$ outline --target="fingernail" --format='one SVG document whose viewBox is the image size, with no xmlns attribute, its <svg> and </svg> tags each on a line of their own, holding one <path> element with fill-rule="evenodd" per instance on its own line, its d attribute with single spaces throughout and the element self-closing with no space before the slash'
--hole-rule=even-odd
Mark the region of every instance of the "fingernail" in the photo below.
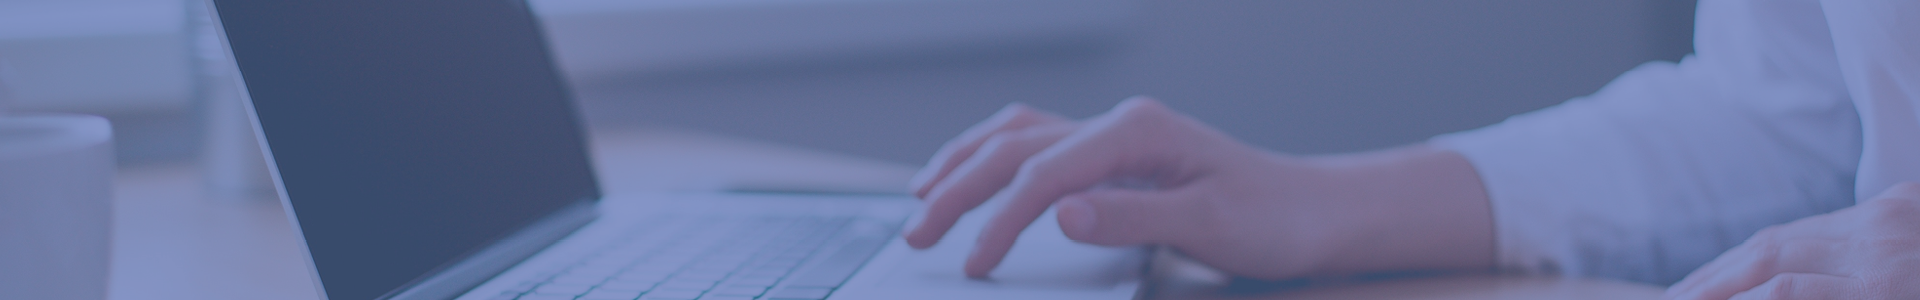
<svg viewBox="0 0 1920 300">
<path fill-rule="evenodd" d="M 908 191 L 921 200 L 925 200 L 929 190 L 927 189 L 928 181 L 930 181 L 932 176 L 924 173 L 918 173 L 911 179 L 908 187 Z"/>
<path fill-rule="evenodd" d="M 919 232 L 920 228 L 925 226 L 922 224 L 918 224 L 916 225 L 909 225 L 913 227 L 903 231 L 902 237 L 910 247 L 917 249 L 924 249 L 928 248 L 930 243 L 926 243 L 921 237 L 923 234 Z"/>
<path fill-rule="evenodd" d="M 1062 230 L 1069 238 L 1078 239 L 1090 238 L 1096 225 L 1096 216 L 1090 203 L 1082 198 L 1074 197 L 1063 200 L 1058 207 L 1058 216 Z"/>
</svg>

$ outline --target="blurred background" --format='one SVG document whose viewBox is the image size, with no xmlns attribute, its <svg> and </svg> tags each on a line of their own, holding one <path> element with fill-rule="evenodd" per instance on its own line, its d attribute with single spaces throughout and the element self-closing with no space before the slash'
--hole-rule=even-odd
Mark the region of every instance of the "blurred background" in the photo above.
<svg viewBox="0 0 1920 300">
<path fill-rule="evenodd" d="M 1618 74 L 1646 61 L 1676 60 L 1691 52 L 1693 0 L 1446 0 L 530 0 L 545 24 L 554 52 L 575 89 L 590 128 L 661 127 L 734 135 L 912 164 L 921 163 L 948 138 L 1009 102 L 1023 102 L 1075 117 L 1091 116 L 1132 95 L 1151 95 L 1251 143 L 1280 151 L 1316 153 L 1362 150 L 1420 141 L 1432 135 L 1478 127 L 1592 92 Z M 121 163 L 189 160 L 201 154 L 209 114 L 193 75 L 189 0 L 0 0 L 0 59 L 18 97 L 17 109 L 106 115 L 115 122 Z"/>
</svg>

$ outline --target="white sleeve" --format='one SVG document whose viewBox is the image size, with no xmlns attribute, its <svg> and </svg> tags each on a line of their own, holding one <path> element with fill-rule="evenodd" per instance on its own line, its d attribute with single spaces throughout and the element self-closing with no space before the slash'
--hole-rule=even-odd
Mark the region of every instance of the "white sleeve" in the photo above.
<svg viewBox="0 0 1920 300">
<path fill-rule="evenodd" d="M 1481 175 L 1491 198 L 1497 233 L 1499 264 L 1505 269 L 1529 272 L 1608 277 L 1662 284 L 1674 282 L 1763 227 L 1851 206 L 1859 129 L 1848 101 L 1806 101 L 1800 105 L 1764 103 L 1718 91 L 1681 66 L 1657 63 L 1631 70 L 1594 95 L 1516 117 L 1491 127 L 1435 138 L 1437 144 L 1465 154 Z M 1759 88 L 1746 96 L 1761 97 L 1770 92 L 1786 97 L 1834 97 L 1785 85 Z"/>
<path fill-rule="evenodd" d="M 1915 118 L 1920 112 L 1920 1 L 1898 0 L 1828 0 L 1821 4 L 1831 30 L 1837 61 L 1848 91 L 1859 110 L 1865 138 L 1856 193 L 1862 199 L 1875 195 L 1894 184 L 1903 181 L 1920 181 L 1920 118 Z"/>
<path fill-rule="evenodd" d="M 1855 109 L 1837 80 L 1820 80 L 1833 69 L 1819 10 L 1789 5 L 1766 7 L 1758 1 L 1707 1 L 1701 3 L 1695 55 L 1679 63 L 1648 63 L 1624 74 L 1595 94 L 1472 131 L 1436 137 L 1433 143 L 1462 153 L 1474 164 L 1489 192 L 1497 233 L 1499 265 L 1506 270 L 1617 278 L 1661 284 L 1673 283 L 1761 228 L 1853 205 L 1854 178 L 1860 157 L 1861 127 Z M 1796 33 L 1773 37 L 1769 26 L 1808 26 Z M 1794 20 L 1795 12 L 1807 12 L 1809 20 Z"/>
</svg>

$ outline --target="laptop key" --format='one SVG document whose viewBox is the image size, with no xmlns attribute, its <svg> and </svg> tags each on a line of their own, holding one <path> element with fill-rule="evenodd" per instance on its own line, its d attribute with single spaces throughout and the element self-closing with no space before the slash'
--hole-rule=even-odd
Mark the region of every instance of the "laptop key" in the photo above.
<svg viewBox="0 0 1920 300">
<path fill-rule="evenodd" d="M 696 290 L 658 290 L 644 294 L 641 299 L 674 300 L 686 300 L 695 299 L 702 295 L 702 291 Z"/>
<path fill-rule="evenodd" d="M 603 284 L 596 287 L 596 290 L 611 290 L 634 291 L 644 292 L 653 289 L 657 283 L 653 282 L 627 282 L 616 281 Z"/>
<path fill-rule="evenodd" d="M 734 278 L 728 280 L 722 283 L 728 285 L 771 287 L 780 279 L 776 277 L 744 277 L 740 278 Z"/>
<path fill-rule="evenodd" d="M 765 288 L 745 286 L 731 286 L 719 288 L 706 293 L 709 295 L 740 296 L 754 297 L 764 293 L 766 289 Z"/>
<path fill-rule="evenodd" d="M 858 270 L 861 265 L 884 245 L 884 239 L 873 236 L 863 236 L 850 241 L 817 264 L 806 269 L 798 272 L 785 281 L 785 285 L 803 287 L 821 287 L 828 288 L 837 287 Z"/>
<path fill-rule="evenodd" d="M 765 294 L 764 298 L 771 299 L 824 299 L 830 294 L 832 290 L 828 288 L 794 287 L 783 287 Z"/>
<path fill-rule="evenodd" d="M 662 289 L 672 289 L 695 290 L 703 290 L 711 288 L 718 282 L 716 281 L 708 280 L 686 279 L 677 279 L 663 283 L 655 288 Z"/>
<path fill-rule="evenodd" d="M 733 278 L 779 278 L 785 276 L 788 272 L 784 270 L 753 270 L 733 276 Z"/>
<path fill-rule="evenodd" d="M 534 294 L 551 295 L 562 295 L 573 296 L 583 294 L 592 288 L 592 286 L 582 285 L 556 284 L 546 284 L 548 285 L 543 285 L 533 291 Z"/>
<path fill-rule="evenodd" d="M 716 281 L 728 277 L 728 272 L 724 271 L 697 271 L 693 272 L 688 272 L 674 275 L 674 279 L 712 280 Z"/>
<path fill-rule="evenodd" d="M 582 275 L 571 274 L 567 275 L 564 275 L 554 278 L 550 282 L 555 284 L 578 285 L 591 285 L 598 284 L 606 280 L 608 276 L 602 275 Z"/>
<path fill-rule="evenodd" d="M 654 282 L 663 281 L 669 277 L 670 277 L 670 273 L 666 274 L 648 273 L 630 273 L 617 276 L 611 281 L 618 282 Z"/>
<path fill-rule="evenodd" d="M 772 269 L 790 269 L 799 265 L 801 260 L 795 259 L 776 259 L 760 266 L 761 268 Z"/>
<path fill-rule="evenodd" d="M 517 295 L 520 294 L 524 294 L 530 292 L 539 285 L 539 282 L 524 282 L 508 289 L 503 292 Z"/>
<path fill-rule="evenodd" d="M 600 290 L 595 290 L 579 297 L 578 300 L 632 300 L 637 298 L 642 295 L 642 292 L 636 291 L 601 290 Z"/>
</svg>

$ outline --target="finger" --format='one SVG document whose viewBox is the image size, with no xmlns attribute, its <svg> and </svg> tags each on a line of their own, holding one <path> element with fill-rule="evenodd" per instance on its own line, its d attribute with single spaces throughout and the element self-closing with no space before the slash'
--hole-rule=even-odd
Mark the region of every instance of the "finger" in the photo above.
<svg viewBox="0 0 1920 300">
<path fill-rule="evenodd" d="M 1007 188 L 995 197 L 1004 198 L 1007 204 L 987 224 L 966 264 L 966 273 L 972 277 L 984 277 L 999 264 L 1020 233 L 1057 200 L 1066 195 L 1084 190 L 1135 164 L 1151 165 L 1151 162 L 1138 161 L 1140 149 L 1126 142 L 1136 142 L 1125 134 L 1136 134 L 1139 129 L 1127 127 L 1149 124 L 1172 115 L 1165 107 L 1149 99 L 1137 97 L 1123 102 L 1113 110 L 1088 122 L 1085 127 L 1031 158 L 1021 168 Z"/>
<path fill-rule="evenodd" d="M 1016 131 L 997 134 L 941 181 L 926 198 L 930 203 L 920 223 L 904 237 L 909 245 L 918 248 L 930 247 L 943 237 L 962 215 L 978 206 L 1010 182 L 1020 165 L 1031 156 L 1071 133 L 1078 127 L 1072 123 L 1054 123 Z"/>
<path fill-rule="evenodd" d="M 1877 200 L 1882 199 L 1911 199 L 1920 198 L 1920 182 L 1904 182 L 1893 185 L 1881 193 L 1869 199 Z"/>
<path fill-rule="evenodd" d="M 926 197 L 932 186 L 960 164 L 962 160 L 970 156 L 993 134 L 1005 131 L 1017 130 L 1040 124 L 1050 123 L 1069 122 L 1066 118 L 1050 113 L 1035 109 L 1020 103 L 1011 103 L 985 120 L 969 128 L 940 148 L 932 157 L 926 167 L 920 170 L 910 181 L 910 186 L 916 197 Z"/>
<path fill-rule="evenodd" d="M 1731 269 L 1758 260 L 1749 256 L 1758 255 L 1750 249 L 1755 242 L 1751 240 L 1733 248 L 1710 261 L 1667 289 L 1666 294 L 1667 299 L 1697 299 L 1706 285 L 1717 280 L 1721 280 Z"/>
<path fill-rule="evenodd" d="M 1058 204 L 1057 218 L 1064 234 L 1073 240 L 1101 245 L 1118 246 L 1154 243 L 1165 244 L 1175 243 L 1183 236 L 1199 232 L 1190 227 L 1201 220 L 1191 209 L 1195 199 L 1186 194 L 1192 188 L 1173 191 L 1160 191 L 1113 189 L 1096 190 L 1066 196 Z"/>
<path fill-rule="evenodd" d="M 1751 289 L 1782 273 L 1839 272 L 1832 261 L 1843 252 L 1840 248 L 1842 244 L 1823 239 L 1812 239 L 1794 238 L 1792 227 L 1787 227 L 1782 230 L 1772 230 L 1723 255 L 1727 260 L 1716 259 L 1712 269 L 1705 268 L 1675 286 L 1670 295 L 1680 299 L 1726 299 L 1737 293 Z"/>
<path fill-rule="evenodd" d="M 1780 300 L 1793 299 L 1797 300 L 1848 299 L 1867 299 L 1862 282 L 1854 278 L 1814 273 L 1783 273 L 1773 277 L 1761 285 L 1734 295 L 1729 299 L 1738 300 Z"/>
<path fill-rule="evenodd" d="M 1734 273 L 1733 269 L 1750 266 L 1760 260 L 1757 256 L 1760 255 L 1759 248 L 1765 247 L 1764 243 L 1773 242 L 1777 227 L 1785 227 L 1781 225 L 1767 228 L 1755 233 L 1742 243 L 1724 252 L 1707 263 L 1693 271 L 1680 281 L 1670 286 L 1666 293 L 1669 298 L 1677 298 L 1681 296 L 1693 296 L 1698 295 L 1703 287 L 1710 283 L 1716 283 L 1723 280 L 1729 274 Z"/>
<path fill-rule="evenodd" d="M 1761 255 L 1768 254 L 1763 252 L 1778 250 L 1775 244 L 1792 239 L 1829 239 L 1844 232 L 1835 229 L 1836 224 L 1831 213 L 1806 218 L 1786 224 L 1769 227 L 1757 232 L 1746 241 L 1697 269 L 1681 281 L 1669 287 L 1668 296 L 1691 295 L 1698 294 L 1705 284 L 1712 283 L 1721 284 L 1729 276 L 1737 274 L 1734 269 L 1748 267 L 1762 259 Z M 1754 284 L 1763 279 L 1753 279 Z"/>
</svg>

